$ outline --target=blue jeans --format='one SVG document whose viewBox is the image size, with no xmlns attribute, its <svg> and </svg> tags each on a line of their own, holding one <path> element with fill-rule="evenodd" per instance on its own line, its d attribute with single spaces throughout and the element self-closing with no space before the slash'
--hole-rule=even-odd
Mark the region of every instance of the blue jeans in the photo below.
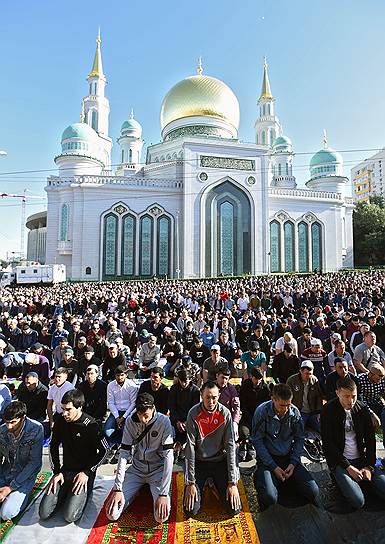
<svg viewBox="0 0 385 544">
<path fill-rule="evenodd" d="M 278 497 L 279 487 L 286 483 L 278 480 L 273 472 L 267 467 L 259 463 L 257 470 L 254 474 L 254 482 L 257 492 L 259 501 L 266 507 L 274 505 L 278 502 Z M 292 475 L 289 480 L 293 483 L 298 493 L 306 498 L 311 503 L 318 505 L 319 499 L 319 489 L 317 484 L 311 475 L 304 466 L 299 463 L 295 467 Z M 289 456 L 283 457 L 272 457 L 279 467 L 285 470 L 290 462 Z"/>
<path fill-rule="evenodd" d="M 365 497 L 364 493 L 367 492 L 374 494 L 382 500 L 385 500 L 385 474 L 375 466 L 371 481 L 363 481 L 359 483 L 352 479 L 349 475 L 346 469 L 339 465 L 337 465 L 333 472 L 337 484 L 342 494 L 352 507 L 356 509 L 362 508 L 365 503 Z M 363 463 L 358 459 L 351 461 L 351 464 L 357 468 L 363 468 Z"/>
<path fill-rule="evenodd" d="M 104 434 L 106 435 L 109 446 L 120 444 L 122 440 L 123 433 L 123 429 L 124 425 L 119 429 L 117 429 L 115 417 L 111 413 L 104 424 Z M 125 411 L 119 411 L 119 417 L 122 417 L 124 415 Z"/>
<path fill-rule="evenodd" d="M 319 433 L 320 433 L 321 429 L 320 428 L 320 418 L 319 414 L 301 412 L 301 417 L 305 428 L 307 426 Z"/>
<path fill-rule="evenodd" d="M 26 482 L 16 490 L 11 492 L 6 498 L 0 505 L 0 519 L 5 521 L 15 517 L 26 507 L 28 502 L 29 496 L 31 492 L 35 482 L 35 477 Z M 10 482 L 8 482 L 2 478 L 0 478 L 0 487 L 8 486 Z"/>
</svg>

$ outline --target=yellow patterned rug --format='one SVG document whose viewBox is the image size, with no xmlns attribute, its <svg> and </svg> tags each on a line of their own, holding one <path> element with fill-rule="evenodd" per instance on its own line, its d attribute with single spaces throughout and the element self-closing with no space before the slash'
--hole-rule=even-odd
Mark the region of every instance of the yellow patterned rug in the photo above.
<svg viewBox="0 0 385 544">
<path fill-rule="evenodd" d="M 259 540 L 249 507 L 242 482 L 240 481 L 239 486 L 243 510 L 237 516 L 230 518 L 225 515 L 215 488 L 205 487 L 202 500 L 202 506 L 201 510 L 196 517 L 192 518 L 186 519 L 183 510 L 183 491 L 184 487 L 183 474 L 178 472 L 178 487 L 181 491 L 181 496 L 177 503 L 177 522 L 175 544 L 259 544 Z"/>
</svg>

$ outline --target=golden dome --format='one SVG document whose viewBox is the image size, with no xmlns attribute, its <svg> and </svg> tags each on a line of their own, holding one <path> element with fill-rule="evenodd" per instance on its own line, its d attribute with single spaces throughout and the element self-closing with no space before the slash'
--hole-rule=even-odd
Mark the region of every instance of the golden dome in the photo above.
<svg viewBox="0 0 385 544">
<path fill-rule="evenodd" d="M 240 113 L 238 100 L 233 91 L 223 82 L 213 77 L 203 75 L 189 76 L 175 85 L 167 94 L 164 99 L 161 108 L 160 119 L 162 131 L 169 123 L 179 119 L 196 116 L 209 116 L 221 119 L 238 129 Z"/>
</svg>

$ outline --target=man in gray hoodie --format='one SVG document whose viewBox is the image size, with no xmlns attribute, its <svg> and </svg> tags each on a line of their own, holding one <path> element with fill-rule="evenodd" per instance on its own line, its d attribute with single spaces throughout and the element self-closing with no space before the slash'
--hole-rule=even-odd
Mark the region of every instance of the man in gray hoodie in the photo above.
<svg viewBox="0 0 385 544">
<path fill-rule="evenodd" d="M 136 398 L 135 411 L 126 420 L 113 490 L 106 507 L 107 517 L 111 520 L 117 520 L 125 508 L 129 506 L 140 489 L 145 483 L 149 484 L 154 503 L 154 518 L 159 523 L 163 523 L 169 517 L 171 504 L 169 494 L 172 475 L 173 461 L 173 430 L 168 417 L 156 411 L 153 397 L 147 393 L 142 393 Z"/>
</svg>

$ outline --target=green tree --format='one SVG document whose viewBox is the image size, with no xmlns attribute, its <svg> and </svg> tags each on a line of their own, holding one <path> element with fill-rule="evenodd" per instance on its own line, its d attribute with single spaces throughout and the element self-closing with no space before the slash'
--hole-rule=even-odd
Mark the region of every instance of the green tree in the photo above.
<svg viewBox="0 0 385 544">
<path fill-rule="evenodd" d="M 369 203 L 358 204 L 353 213 L 354 254 L 355 266 L 381 265 L 385 265 L 385 203 L 383 197 L 372 197 Z"/>
</svg>

